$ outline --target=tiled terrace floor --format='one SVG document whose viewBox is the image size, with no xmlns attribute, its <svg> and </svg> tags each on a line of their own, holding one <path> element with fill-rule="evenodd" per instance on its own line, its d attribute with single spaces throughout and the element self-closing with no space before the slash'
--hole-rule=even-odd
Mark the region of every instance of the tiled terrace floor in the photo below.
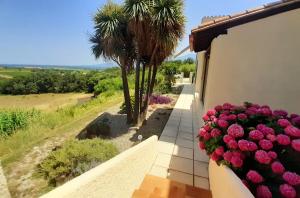
<svg viewBox="0 0 300 198">
<path fill-rule="evenodd" d="M 196 137 L 199 129 L 200 111 L 195 106 L 193 85 L 186 84 L 172 112 L 159 140 L 159 153 L 151 169 L 149 174 L 166 178 L 187 184 L 202 188 L 209 189 L 208 174 L 208 157 L 203 151 L 199 151 L 198 144 Z"/>
</svg>

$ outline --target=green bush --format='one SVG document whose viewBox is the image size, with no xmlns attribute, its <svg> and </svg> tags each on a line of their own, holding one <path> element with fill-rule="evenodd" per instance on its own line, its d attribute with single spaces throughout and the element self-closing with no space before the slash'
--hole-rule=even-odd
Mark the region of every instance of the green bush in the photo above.
<svg viewBox="0 0 300 198">
<path fill-rule="evenodd" d="M 95 84 L 94 91 L 95 95 L 98 95 L 104 92 L 110 91 L 121 90 L 123 88 L 122 83 L 122 81 L 120 77 L 114 77 L 116 78 L 106 79 L 100 80 L 96 86 Z"/>
<path fill-rule="evenodd" d="M 38 166 L 38 172 L 48 180 L 50 185 L 55 186 L 73 178 L 106 161 L 118 154 L 117 148 L 111 143 L 107 141 L 101 139 L 95 138 L 96 139 L 78 140 L 72 140 L 65 143 L 62 147 L 57 149 L 50 153 L 48 157 L 43 160 Z"/>
<path fill-rule="evenodd" d="M 27 110 L 13 109 L 10 109 L 6 110 L 0 110 L 0 136 L 4 136 L 11 135 L 15 130 L 20 129 L 27 127 L 31 120 L 41 114 L 40 113 L 40 112 L 34 109 L 29 111 Z"/>
<path fill-rule="evenodd" d="M 180 73 L 182 72 L 184 73 L 184 77 L 186 78 L 189 77 L 190 72 L 195 72 L 195 66 L 196 68 L 195 64 L 183 64 L 181 65 L 180 65 L 179 69 L 178 69 Z"/>
</svg>

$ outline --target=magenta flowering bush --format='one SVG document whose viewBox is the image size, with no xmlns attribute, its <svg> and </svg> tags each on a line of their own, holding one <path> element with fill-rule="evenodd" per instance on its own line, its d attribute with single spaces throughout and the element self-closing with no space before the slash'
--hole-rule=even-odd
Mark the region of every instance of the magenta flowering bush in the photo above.
<svg viewBox="0 0 300 198">
<path fill-rule="evenodd" d="M 205 150 L 212 160 L 216 161 L 218 165 L 223 164 L 231 168 L 239 177 L 245 185 L 257 198 L 265 198 L 278 197 L 291 198 L 300 197 L 300 116 L 296 114 L 289 115 L 285 110 L 276 110 L 272 111 L 270 107 L 266 105 L 261 106 L 256 104 L 246 103 L 242 106 L 238 106 L 227 103 L 216 106 L 214 109 L 210 110 L 202 117 L 205 123 L 199 131 L 199 148 Z"/>
<path fill-rule="evenodd" d="M 166 96 L 160 95 L 152 95 L 150 98 L 150 105 L 153 104 L 169 104 L 172 100 L 171 98 Z"/>
</svg>

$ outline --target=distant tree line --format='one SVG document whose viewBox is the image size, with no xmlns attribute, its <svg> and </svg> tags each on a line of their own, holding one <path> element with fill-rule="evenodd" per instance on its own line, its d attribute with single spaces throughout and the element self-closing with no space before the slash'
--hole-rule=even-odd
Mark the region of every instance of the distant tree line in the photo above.
<svg viewBox="0 0 300 198">
<path fill-rule="evenodd" d="M 57 70 L 41 70 L 34 72 L 29 75 L 25 76 L 19 76 L 1 83 L 0 86 L 0 94 L 11 94 L 15 95 L 28 94 L 51 93 L 83 92 L 92 93 L 94 92 L 94 87 L 102 80 L 107 79 L 114 78 L 120 75 L 120 72 L 118 68 L 114 68 L 101 71 L 79 71 Z"/>
</svg>

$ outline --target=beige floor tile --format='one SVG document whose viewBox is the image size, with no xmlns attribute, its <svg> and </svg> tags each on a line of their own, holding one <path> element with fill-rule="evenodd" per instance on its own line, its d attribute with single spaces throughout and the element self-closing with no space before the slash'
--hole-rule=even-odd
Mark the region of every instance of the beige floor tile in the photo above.
<svg viewBox="0 0 300 198">
<path fill-rule="evenodd" d="M 205 151 L 201 150 L 200 150 L 198 146 L 195 146 L 194 149 L 194 160 L 205 162 L 208 162 L 209 160 L 209 158 Z"/>
<path fill-rule="evenodd" d="M 158 141 L 158 151 L 159 153 L 163 153 L 170 154 L 170 156 L 173 152 L 174 147 L 174 143 L 171 143 L 162 141 Z"/>
<path fill-rule="evenodd" d="M 166 178 L 168 174 L 168 168 L 163 167 L 159 166 L 156 166 L 154 165 L 149 173 L 151 175 L 152 175 L 160 177 Z"/>
<path fill-rule="evenodd" d="M 194 175 L 200 176 L 203 177 L 208 178 L 208 163 L 204 162 L 194 161 Z"/>
<path fill-rule="evenodd" d="M 190 185 L 193 185 L 193 176 L 189 174 L 184 173 L 172 170 L 169 170 L 169 172 L 167 178 L 175 181 Z"/>
<path fill-rule="evenodd" d="M 175 144 L 179 146 L 186 147 L 187 148 L 191 148 L 191 150 L 194 146 L 194 145 L 193 141 L 185 139 L 178 137 Z"/>
<path fill-rule="evenodd" d="M 180 131 L 188 133 L 193 134 L 193 130 L 192 127 L 185 127 L 179 126 L 178 131 Z"/>
<path fill-rule="evenodd" d="M 162 153 L 158 153 L 158 155 L 154 164 L 155 165 L 164 167 L 168 168 L 170 164 L 171 159 L 171 155 Z"/>
<path fill-rule="evenodd" d="M 209 190 L 209 183 L 208 179 L 196 176 L 194 176 L 194 184 L 195 182 L 194 186 L 205 189 Z"/>
<path fill-rule="evenodd" d="M 167 129 L 169 130 L 163 130 L 162 135 L 165 136 L 173 137 L 177 137 L 178 133 L 178 131 L 177 130 L 173 130 Z"/>
<path fill-rule="evenodd" d="M 186 158 L 193 159 L 193 149 L 182 147 L 181 147 L 177 145 L 175 145 L 174 148 L 173 155 Z"/>
<path fill-rule="evenodd" d="M 179 131 L 178 135 L 179 137 L 184 139 L 191 140 L 192 142 L 193 138 L 193 134 L 180 131 Z"/>
<path fill-rule="evenodd" d="M 176 170 L 187 173 L 192 174 L 193 174 L 193 160 L 185 158 L 174 156 L 172 156 L 170 162 L 170 169 L 175 170 Z"/>
</svg>

